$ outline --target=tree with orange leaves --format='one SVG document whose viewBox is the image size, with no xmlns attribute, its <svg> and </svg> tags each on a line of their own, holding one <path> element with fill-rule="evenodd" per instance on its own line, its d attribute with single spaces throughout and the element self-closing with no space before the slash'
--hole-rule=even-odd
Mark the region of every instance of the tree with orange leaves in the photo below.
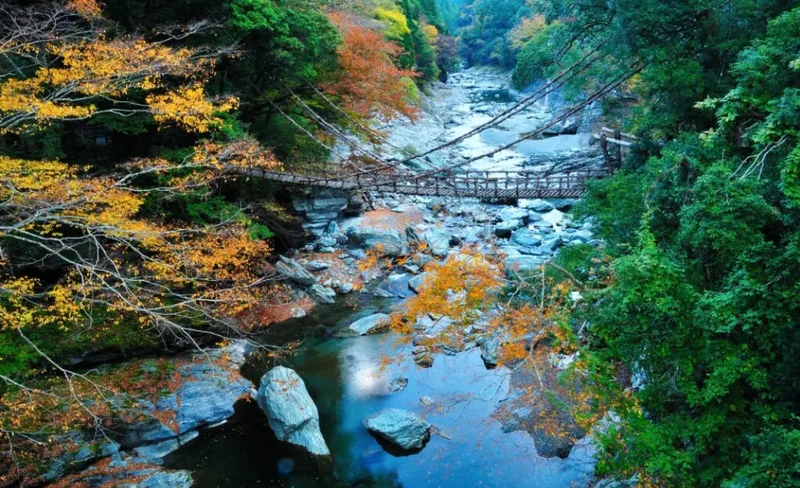
<svg viewBox="0 0 800 488">
<path fill-rule="evenodd" d="M 0 132 L 21 132 L 57 121 L 84 120 L 97 115 L 108 114 L 126 117 L 136 114 L 151 114 L 160 122 L 176 123 L 188 131 L 204 133 L 220 123 L 217 114 L 237 108 L 235 99 L 207 100 L 201 84 L 213 70 L 214 60 L 226 50 L 174 48 L 168 46 L 169 41 L 203 31 L 208 24 L 197 23 L 176 34 L 169 34 L 159 42 L 149 42 L 140 37 L 131 36 L 109 39 L 97 4 L 91 0 L 80 0 L 62 6 L 54 5 L 47 8 L 0 9 L 0 24 L 4 33 L 0 39 L 0 52 L 5 61 L 0 83 Z M 136 99 L 138 93 L 146 93 L 145 101 Z"/>
<path fill-rule="evenodd" d="M 414 344 L 431 351 L 465 349 L 470 344 L 480 346 L 487 366 L 505 368 L 514 387 L 513 394 L 495 413 L 498 420 L 518 428 L 535 432 L 537 450 L 544 454 L 562 456 L 606 413 L 608 408 L 588 385 L 593 379 L 588 373 L 588 366 L 579 353 L 580 347 L 569 323 L 570 295 L 579 285 L 568 272 L 554 263 L 546 262 L 535 273 L 519 273 L 515 270 L 507 270 L 502 260 L 493 258 L 491 254 L 472 249 L 465 249 L 461 253 L 452 255 L 443 263 L 433 262 L 426 267 L 425 279 L 416 296 L 409 298 L 393 313 L 393 329 L 409 337 L 416 334 Z M 572 366 L 563 370 L 556 366 L 561 361 L 572 361 Z M 430 318 L 437 317 L 435 327 L 430 327 Z"/>
<path fill-rule="evenodd" d="M 343 41 L 337 52 L 341 69 L 337 74 L 337 80 L 323 85 L 323 90 L 341 100 L 343 108 L 362 119 L 375 115 L 379 115 L 386 118 L 394 118 L 398 113 L 413 118 L 418 110 L 411 104 L 416 87 L 412 80 L 419 76 L 415 71 L 398 68 L 393 61 L 402 53 L 402 48 L 390 41 L 385 39 L 382 33 L 359 24 L 357 17 L 348 13 L 335 12 L 328 15 L 329 19 L 342 33 Z"/>
<path fill-rule="evenodd" d="M 23 419 L 37 417 L 37 409 L 51 409 L 60 395 L 86 413 L 86 403 L 99 407 L 91 414 L 65 419 L 59 428 L 104 427 L 97 398 L 82 398 L 83 392 L 97 390 L 87 376 L 71 371 L 52 354 L 51 337 L 71 333 L 89 342 L 110 328 L 130 327 L 135 335 L 153 331 L 155 336 L 171 336 L 193 345 L 200 333 L 222 338 L 237 331 L 235 318 L 268 301 L 274 287 L 262 260 L 271 250 L 264 240 L 252 237 L 245 208 L 208 226 L 145 214 L 146 204 L 187 194 L 208 195 L 216 184 L 251 168 L 274 169 L 279 165 L 273 155 L 248 138 L 225 143 L 199 142 L 190 156 L 177 160 L 147 157 L 99 171 L 91 166 L 0 155 L 0 423 L 0 449 L 10 453 L 45 444 L 53 430 L 52 424 L 32 426 Z M 103 21 L 94 2 L 83 0 L 39 10 L 0 9 L 4 29 L 0 47 L 8 70 L 0 79 L 0 132 L 27 133 L 54 122 L 93 118 L 104 113 L 125 116 L 137 113 L 151 114 L 158 125 L 176 124 L 188 132 L 208 133 L 220 125 L 219 113 L 234 109 L 236 99 L 214 100 L 205 96 L 204 83 L 213 71 L 212 51 L 178 49 L 140 38 L 108 38 L 101 28 Z M 69 387 L 52 390 L 27 385 L 33 365 L 58 374 Z M 19 465 L 0 466 L 9 469 L 19 475 Z M 44 341 L 37 338 L 42 331 L 51 331 Z"/>
</svg>

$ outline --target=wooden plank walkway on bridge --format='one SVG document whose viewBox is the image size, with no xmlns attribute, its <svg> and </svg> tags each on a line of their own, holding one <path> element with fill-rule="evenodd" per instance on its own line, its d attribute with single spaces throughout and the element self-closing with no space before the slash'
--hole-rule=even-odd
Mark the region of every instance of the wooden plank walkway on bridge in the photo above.
<svg viewBox="0 0 800 488">
<path fill-rule="evenodd" d="M 605 171 L 593 170 L 583 170 L 560 174 L 544 174 L 540 172 L 521 172 L 501 171 L 408 175 L 386 174 L 370 174 L 339 176 L 333 175 L 324 175 L 320 176 L 278 171 L 251 170 L 250 175 L 288 184 L 308 187 L 393 193 L 409 195 L 507 200 L 522 198 L 578 198 L 582 196 L 589 180 L 601 178 L 608 175 Z"/>
</svg>

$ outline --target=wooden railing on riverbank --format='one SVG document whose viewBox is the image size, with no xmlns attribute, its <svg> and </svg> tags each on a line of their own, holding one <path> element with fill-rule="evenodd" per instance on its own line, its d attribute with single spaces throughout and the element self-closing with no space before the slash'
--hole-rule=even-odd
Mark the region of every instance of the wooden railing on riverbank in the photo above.
<svg viewBox="0 0 800 488">
<path fill-rule="evenodd" d="M 602 127 L 600 133 L 593 136 L 598 140 L 604 157 L 606 167 L 613 171 L 622 167 L 623 157 L 623 148 L 629 148 L 635 144 L 637 140 L 636 136 L 622 132 L 621 130 Z M 610 150 L 609 145 L 615 146 L 613 152 Z"/>
</svg>

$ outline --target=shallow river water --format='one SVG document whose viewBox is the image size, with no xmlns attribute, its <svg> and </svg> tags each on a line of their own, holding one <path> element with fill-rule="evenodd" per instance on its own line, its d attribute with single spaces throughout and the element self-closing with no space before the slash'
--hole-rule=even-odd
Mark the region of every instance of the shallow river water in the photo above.
<svg viewBox="0 0 800 488">
<path fill-rule="evenodd" d="M 350 323 L 351 317 L 388 309 L 389 300 L 353 299 L 317 309 L 311 316 L 285 323 L 270 332 L 269 339 L 305 338 L 299 352 L 285 362 L 300 374 L 319 409 L 322 432 L 332 452 L 332 460 L 315 460 L 296 447 L 277 441 L 254 403 L 238 405 L 235 422 L 206 431 L 168 458 L 166 466 L 192 470 L 197 487 L 240 486 L 287 486 L 298 487 L 353 486 L 398 487 L 551 487 L 586 486 L 593 470 L 592 448 L 588 441 L 581 441 L 566 460 L 539 458 L 531 438 L 526 432 L 502 433 L 500 423 L 492 417 L 498 403 L 506 397 L 509 386 L 507 369 L 486 370 L 476 349 L 453 356 L 436 356 L 433 367 L 425 369 L 414 365 L 409 346 L 392 334 L 339 339 L 327 333 L 339 323 Z M 389 407 L 403 408 L 421 414 L 437 431 L 422 452 L 404 456 L 384 447 L 366 431 L 363 422 L 369 416 Z M 274 361 L 250 361 L 243 373 L 255 381 Z M 390 379 L 408 378 L 408 387 L 392 394 L 387 390 Z"/>
</svg>

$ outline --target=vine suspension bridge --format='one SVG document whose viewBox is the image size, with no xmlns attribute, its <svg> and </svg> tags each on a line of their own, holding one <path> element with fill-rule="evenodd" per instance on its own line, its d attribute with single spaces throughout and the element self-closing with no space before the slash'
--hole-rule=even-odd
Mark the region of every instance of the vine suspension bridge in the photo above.
<svg viewBox="0 0 800 488">
<path fill-rule="evenodd" d="M 476 161 L 493 156 L 526 140 L 541 135 L 548 129 L 578 113 L 591 103 L 604 97 L 643 69 L 647 63 L 633 62 L 622 75 L 615 76 L 605 85 L 579 103 L 569 108 L 546 124 L 505 145 L 483 154 L 448 165 L 419 172 L 411 172 L 404 164 L 441 150 L 498 125 L 558 89 L 598 60 L 595 54 L 606 41 L 603 41 L 581 59 L 534 93 L 522 99 L 489 121 L 458 137 L 416 155 L 411 155 L 400 161 L 386 162 L 328 122 L 285 85 L 277 87 L 297 102 L 304 112 L 322 128 L 346 142 L 355 153 L 360 153 L 373 163 L 368 169 L 357 168 L 351 172 L 342 171 L 346 165 L 355 166 L 346 158 L 331 167 L 338 169 L 316 170 L 306 173 L 258 169 L 254 168 L 245 171 L 248 175 L 292 185 L 314 188 L 384 192 L 410 195 L 504 200 L 522 198 L 579 198 L 584 194 L 589 181 L 607 176 L 622 162 L 621 148 L 630 146 L 635 137 L 605 127 L 595 137 L 599 140 L 605 159 L 605 168 L 574 168 L 544 171 L 476 171 L 463 168 Z M 297 123 L 291 116 L 276 106 L 276 110 L 319 144 L 329 150 L 335 151 Z M 317 94 L 333 107 L 347 117 L 341 109 L 314 88 Z M 613 156 L 608 149 L 609 143 L 616 146 Z M 367 130 L 380 140 L 382 135 Z"/>
<path fill-rule="evenodd" d="M 450 172 L 441 174 L 414 176 L 399 178 L 393 175 L 376 174 L 349 177 L 323 176 L 312 176 L 295 173 L 253 170 L 250 175 L 288 184 L 317 188 L 385 192 L 410 195 L 504 200 L 522 198 L 579 198 L 585 190 L 587 181 L 606 176 L 608 172 L 600 170 L 582 170 L 548 175 L 533 172 L 483 171 Z"/>
<path fill-rule="evenodd" d="M 547 172 L 523 171 L 472 171 L 453 168 L 446 171 L 432 171 L 415 174 L 399 175 L 394 171 L 385 172 L 363 171 L 349 174 L 329 172 L 301 173 L 252 169 L 248 171 L 247 175 L 293 185 L 315 188 L 395 193 L 409 195 L 504 200 L 526 198 L 578 198 L 582 196 L 590 180 L 606 177 L 621 163 L 623 147 L 631 146 L 636 137 L 603 127 L 601 133 L 594 136 L 599 140 L 605 157 L 606 169 L 573 168 Z M 609 153 L 608 144 L 616 145 L 616 150 Z"/>
</svg>

